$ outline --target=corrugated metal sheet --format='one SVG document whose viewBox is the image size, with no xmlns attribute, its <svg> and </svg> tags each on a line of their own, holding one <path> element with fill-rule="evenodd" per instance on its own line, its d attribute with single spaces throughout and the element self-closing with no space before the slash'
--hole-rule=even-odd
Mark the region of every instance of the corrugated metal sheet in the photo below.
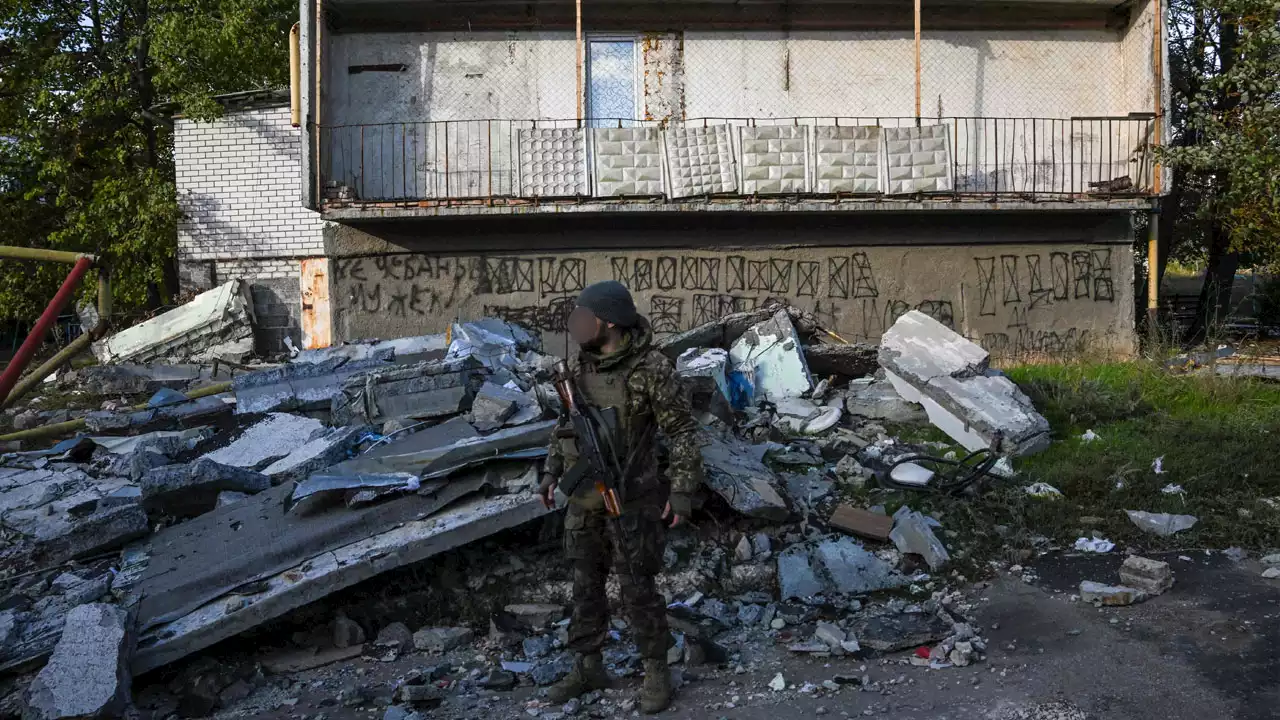
<svg viewBox="0 0 1280 720">
<path fill-rule="evenodd" d="M 747 194 L 772 194 L 805 192 L 809 191 L 808 154 L 808 128 L 804 126 L 741 127 L 742 191 Z"/>
<path fill-rule="evenodd" d="M 877 126 L 826 126 L 815 128 L 816 162 L 816 174 L 815 191 L 819 193 L 881 193 L 881 174 L 879 164 L 881 137 L 881 128 Z"/>
<path fill-rule="evenodd" d="M 605 128 L 593 130 L 594 183 L 596 197 L 662 195 L 663 189 L 660 131 L 655 128 Z"/>
<path fill-rule="evenodd" d="M 328 274 L 328 258 L 306 258 L 301 261 L 301 270 L 300 274 L 302 311 L 301 316 L 303 350 L 329 347 L 332 343 L 331 320 Z"/>
<path fill-rule="evenodd" d="M 890 194 L 903 194 L 921 192 L 950 191 L 952 184 L 949 151 L 949 124 L 919 127 L 889 128 L 884 129 L 888 188 Z"/>
<path fill-rule="evenodd" d="M 520 177 L 523 196 L 532 197 L 556 197 L 583 196 L 588 194 L 586 160 L 585 132 L 581 129 L 539 128 L 519 130 Z"/>
<path fill-rule="evenodd" d="M 727 124 L 703 127 L 672 127 L 665 130 L 664 137 L 668 168 L 671 185 L 668 195 L 674 198 L 720 193 L 736 192 L 737 184 L 730 129 Z"/>
</svg>

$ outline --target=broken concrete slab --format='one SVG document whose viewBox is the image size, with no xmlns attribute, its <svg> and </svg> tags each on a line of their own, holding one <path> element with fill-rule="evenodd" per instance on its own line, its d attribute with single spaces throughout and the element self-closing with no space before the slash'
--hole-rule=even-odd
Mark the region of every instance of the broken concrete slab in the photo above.
<svg viewBox="0 0 1280 720">
<path fill-rule="evenodd" d="M 47 563 L 62 562 L 66 560 L 95 555 L 104 551 L 113 550 L 150 532 L 146 513 L 140 505 L 125 505 L 96 512 L 78 521 L 67 532 L 42 540 L 39 545 L 38 554 Z"/>
<path fill-rule="evenodd" d="M 33 681 L 27 696 L 27 716 L 31 720 L 53 720 L 65 718 L 121 718 L 130 704 L 130 675 L 128 667 L 133 640 L 128 621 L 128 614 L 124 609 L 105 604 L 84 604 L 67 613 L 66 625 L 49 661 Z"/>
<path fill-rule="evenodd" d="M 347 459 L 350 453 L 373 429 L 369 426 L 349 426 L 324 430 L 305 443 L 297 447 L 286 456 L 279 459 L 262 469 L 262 473 L 270 478 L 273 484 L 277 484 L 288 481 L 300 481 L 314 473 L 337 464 Z"/>
<path fill-rule="evenodd" d="M 901 612 L 858 617 L 849 627 L 849 632 L 863 646 L 875 651 L 888 653 L 930 645 L 952 633 L 952 623 L 935 613 L 919 612 Z"/>
<path fill-rule="evenodd" d="M 887 515 L 875 513 L 843 503 L 834 510 L 828 521 L 832 527 L 847 533 L 880 541 L 888 540 L 895 521 Z"/>
<path fill-rule="evenodd" d="M 701 452 L 706 473 L 706 484 L 738 512 L 747 516 L 782 522 L 790 515 L 787 506 L 776 488 L 776 476 L 745 443 L 724 432 L 703 427 Z"/>
<path fill-rule="evenodd" d="M 864 418 L 899 424 L 912 424 L 928 422 L 928 416 L 920 405 L 906 401 L 888 380 L 879 380 L 861 385 L 851 385 L 845 397 L 845 409 L 849 414 Z"/>
<path fill-rule="evenodd" d="M 196 427 L 188 429 L 173 431 L 160 430 L 133 436 L 120 437 L 112 436 L 91 436 L 87 438 L 114 455 L 129 455 L 143 449 L 149 449 L 170 457 L 178 455 L 185 451 L 193 449 L 203 440 L 213 434 L 210 427 Z"/>
<path fill-rule="evenodd" d="M 1144 597 L 1142 592 L 1136 588 L 1120 586 L 1113 586 L 1093 581 L 1081 581 L 1079 589 L 1081 600 L 1087 602 L 1102 606 L 1126 606 L 1139 601 Z"/>
<path fill-rule="evenodd" d="M 906 506 L 902 506 L 893 516 L 894 525 L 890 533 L 890 538 L 901 552 L 920 555 L 924 558 L 930 569 L 936 571 L 942 568 L 949 560 L 949 555 L 945 547 L 932 531 L 929 520 L 922 514 L 911 510 Z"/>
<path fill-rule="evenodd" d="M 813 375 L 823 377 L 836 376 L 850 378 L 862 378 L 873 374 L 878 370 L 877 349 L 874 345 L 859 343 L 849 344 L 809 344 L 804 349 L 804 355 L 810 371 Z"/>
<path fill-rule="evenodd" d="M 523 392 L 505 387 L 486 380 L 477 392 L 472 404 L 472 423 L 480 432 L 487 432 L 500 427 L 517 412 L 521 405 L 528 402 Z"/>
<path fill-rule="evenodd" d="M 557 622 L 565 618 L 565 609 L 563 605 L 540 603 L 527 603 L 525 604 L 514 604 L 506 606 L 504 610 L 519 621 L 532 628 L 542 628 L 553 622 Z"/>
<path fill-rule="evenodd" d="M 794 503 L 807 507 L 812 507 L 828 496 L 833 488 L 833 483 L 825 478 L 816 468 L 810 468 L 810 472 L 804 474 L 794 473 L 785 473 L 783 477 L 787 494 Z"/>
<path fill-rule="evenodd" d="M 518 353 L 523 350 L 538 350 L 541 346 L 540 341 L 521 326 L 496 318 L 489 317 L 474 321 L 452 324 L 450 334 L 452 338 L 445 356 L 446 360 L 474 359 L 494 371 L 504 367 L 512 367 L 518 363 Z"/>
<path fill-rule="evenodd" d="M 691 348 L 680 355 L 676 360 L 676 371 L 681 377 L 696 381 L 701 378 L 708 380 L 728 402 L 730 394 L 727 382 L 728 352 L 722 348 L 714 348 Z"/>
<path fill-rule="evenodd" d="M 295 564 L 262 578 L 249 597 L 230 592 L 200 604 L 180 615 L 144 630 L 133 664 L 133 672 L 140 673 L 166 664 L 281 615 L 290 610 L 388 570 L 410 564 L 544 515 L 547 511 L 534 493 L 473 499 L 451 509 L 420 520 L 382 525 L 388 529 L 333 549 L 293 555 Z M 126 586 L 145 570 L 146 558 L 136 555 L 132 565 L 122 569 L 116 587 Z M 146 588 L 129 589 L 129 595 L 136 603 L 136 593 L 147 596 Z M 386 518 L 386 505 L 377 507 L 379 518 Z M 220 512 L 235 510 L 235 505 Z"/>
<path fill-rule="evenodd" d="M 1149 596 L 1159 595 L 1168 590 L 1174 583 L 1173 573 L 1168 563 L 1138 556 L 1129 556 L 1123 562 L 1119 572 L 1121 584 L 1125 586 L 1135 588 Z"/>
<path fill-rule="evenodd" d="M 419 651 L 437 654 L 441 654 L 449 652 L 472 641 L 475 633 L 469 628 L 463 627 L 439 627 L 437 628 L 423 628 L 413 634 L 412 638 L 414 647 Z"/>
<path fill-rule="evenodd" d="M 229 393 L 225 393 L 181 402 L 177 404 L 128 412 L 94 411 L 86 414 L 84 418 L 88 431 L 96 433 L 119 432 L 139 433 L 162 428 L 169 429 L 177 427 L 193 428 L 217 422 L 220 417 L 232 413 L 235 408 L 233 397 Z"/>
<path fill-rule="evenodd" d="M 371 370 L 344 382 L 340 392 L 333 397 L 331 412 L 334 423 L 338 425 L 366 424 L 379 425 L 389 420 L 405 418 L 427 419 L 456 414 L 466 409 L 469 400 L 484 382 L 485 376 L 481 362 L 469 357 L 458 360 L 429 361 L 410 365 Z"/>
<path fill-rule="evenodd" d="M 1048 421 L 1037 412 L 1029 399 L 1005 376 L 988 372 L 988 354 L 983 349 L 920 311 L 910 311 L 901 317 L 882 337 L 879 361 L 897 392 L 906 400 L 923 405 L 932 423 L 970 450 L 989 448 L 1009 456 L 1024 455 L 1043 450 L 1050 442 Z"/>
<path fill-rule="evenodd" d="M 271 487 L 270 479 L 261 473 L 219 463 L 208 458 L 202 458 L 192 463 L 169 465 L 148 471 L 141 480 L 143 503 L 149 510 L 176 515 L 197 515 L 212 509 L 216 506 L 218 494 L 223 491 L 232 491 L 255 494 Z"/>
<path fill-rule="evenodd" d="M 779 554 L 777 560 L 777 571 L 781 600 L 802 599 L 820 594 L 824 591 L 825 585 L 817 578 L 808 549 L 804 547 L 793 547 Z"/>
<path fill-rule="evenodd" d="M 252 350 L 253 321 L 253 306 L 248 294 L 248 284 L 238 278 L 198 295 L 186 304 L 124 330 L 93 344 L 93 350 L 103 364 L 127 361 L 141 363 L 161 359 L 177 362 L 206 360 L 218 357 L 224 344 L 242 345 L 246 340 Z"/>
<path fill-rule="evenodd" d="M 845 594 L 860 594 L 902 586 L 909 582 L 892 565 L 868 551 L 851 538 L 844 537 L 837 539 L 820 542 L 813 551 L 813 557 L 829 579 L 831 590 Z"/>
<path fill-rule="evenodd" d="M 1192 528 L 1198 521 L 1197 516 L 1163 513 L 1152 513 L 1144 511 L 1126 510 L 1128 517 L 1141 530 L 1161 536 L 1169 536 Z"/>
<path fill-rule="evenodd" d="M 447 348 L 446 336 L 442 333 L 398 338 L 390 340 L 350 343 L 315 349 L 303 350 L 293 359 L 293 363 L 302 363 L 315 364 L 337 359 L 348 361 L 376 358 L 394 359 L 402 363 L 442 358 Z"/>
<path fill-rule="evenodd" d="M 734 369 L 744 374 L 751 382 L 754 396 L 774 400 L 789 397 L 799 397 L 812 388 L 812 381 L 798 335 L 786 310 L 778 310 L 771 318 L 749 328 L 730 348 L 729 357 Z"/>
<path fill-rule="evenodd" d="M 317 419 L 285 413 L 268 413 L 264 419 L 248 427 L 234 441 L 201 457 L 214 462 L 235 467 L 258 470 L 288 455 L 308 442 L 315 435 L 324 430 L 324 425 Z"/>
<path fill-rule="evenodd" d="M 128 363 L 109 365 L 93 365 L 68 372 L 59 377 L 57 382 L 60 387 L 71 387 L 98 395 L 122 395 L 151 394 L 161 389 L 184 390 L 192 383 L 202 380 L 231 380 L 230 374 L 222 371 L 215 374 L 212 367 L 193 364 L 180 364 L 158 363 L 144 365 Z"/>
<path fill-rule="evenodd" d="M 237 414 L 252 414 L 279 411 L 291 411 L 328 410 L 346 382 L 351 378 L 373 370 L 390 367 L 389 354 L 358 360 L 348 361 L 340 356 L 318 363 L 291 363 L 283 366 L 237 376 L 233 381 Z"/>
</svg>

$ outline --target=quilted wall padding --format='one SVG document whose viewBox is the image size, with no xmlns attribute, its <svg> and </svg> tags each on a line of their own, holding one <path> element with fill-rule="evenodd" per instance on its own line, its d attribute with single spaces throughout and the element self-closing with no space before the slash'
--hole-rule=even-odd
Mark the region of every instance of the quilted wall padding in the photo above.
<svg viewBox="0 0 1280 720">
<path fill-rule="evenodd" d="M 877 126 L 823 126 L 815 128 L 816 163 L 814 192 L 828 194 L 840 192 L 855 193 L 878 193 L 882 191 L 880 165 L 881 128 Z"/>
<path fill-rule="evenodd" d="M 809 188 L 808 175 L 808 128 L 804 126 L 741 127 L 742 193 L 747 194 L 771 194 L 807 192 Z"/>
<path fill-rule="evenodd" d="M 884 129 L 888 188 L 889 194 L 947 191 L 951 190 L 952 184 L 949 151 L 949 124 L 919 127 L 889 128 Z"/>
<path fill-rule="evenodd" d="M 523 196 L 532 197 L 556 197 L 588 195 L 586 158 L 585 133 L 580 129 L 535 128 L 519 130 L 520 176 Z"/>
<path fill-rule="evenodd" d="M 665 145 L 670 183 L 669 196 L 675 198 L 720 193 L 729 193 L 738 190 L 732 149 L 731 130 L 726 124 L 704 127 L 672 127 L 665 130 Z"/>
<path fill-rule="evenodd" d="M 593 130 L 594 185 L 596 197 L 662 195 L 663 187 L 660 131 L 656 128 L 602 128 Z"/>
</svg>

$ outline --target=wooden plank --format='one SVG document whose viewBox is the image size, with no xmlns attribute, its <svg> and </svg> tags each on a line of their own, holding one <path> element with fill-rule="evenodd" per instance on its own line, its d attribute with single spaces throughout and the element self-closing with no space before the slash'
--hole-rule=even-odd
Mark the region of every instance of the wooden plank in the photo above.
<svg viewBox="0 0 1280 720">
<path fill-rule="evenodd" d="M 843 503 L 834 510 L 828 522 L 830 526 L 850 534 L 881 541 L 887 541 L 893 526 L 893 518 L 886 515 L 878 514 Z"/>
</svg>

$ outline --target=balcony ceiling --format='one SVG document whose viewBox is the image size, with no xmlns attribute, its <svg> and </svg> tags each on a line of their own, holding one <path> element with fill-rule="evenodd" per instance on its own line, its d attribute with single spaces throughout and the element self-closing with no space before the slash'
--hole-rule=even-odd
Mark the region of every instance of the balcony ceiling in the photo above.
<svg viewBox="0 0 1280 720">
<path fill-rule="evenodd" d="M 848 29 L 871 30 L 909 30 L 913 25 L 912 2 L 908 0 L 590 0 L 583 9 L 583 20 L 587 30 L 643 30 L 712 29 L 737 30 L 789 28 L 796 30 Z M 538 29 L 545 30 L 572 29 L 575 23 L 573 0 L 321 0 L 336 31 L 399 31 L 422 30 L 461 31 Z M 929 0 L 921 10 L 924 29 L 1097 29 L 1125 27 L 1134 0 L 1118 3 L 1114 0 Z"/>
</svg>

